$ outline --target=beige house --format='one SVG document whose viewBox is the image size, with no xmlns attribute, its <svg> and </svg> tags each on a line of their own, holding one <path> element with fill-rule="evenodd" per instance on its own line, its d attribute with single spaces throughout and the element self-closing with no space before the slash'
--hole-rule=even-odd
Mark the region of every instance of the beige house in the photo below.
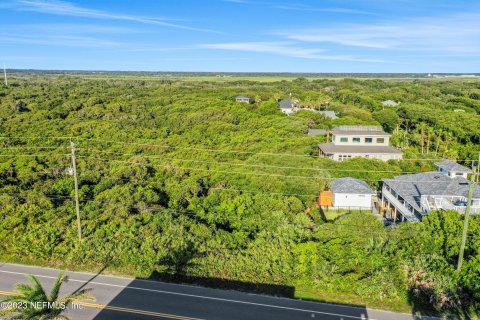
<svg viewBox="0 0 480 320">
<path fill-rule="evenodd" d="M 393 159 L 402 159 L 403 153 L 389 145 L 390 139 L 390 135 L 384 132 L 380 126 L 340 126 L 332 129 L 332 143 L 319 144 L 319 156 L 331 158 L 336 161 L 342 161 L 356 157 L 371 158 L 385 161 Z"/>
</svg>

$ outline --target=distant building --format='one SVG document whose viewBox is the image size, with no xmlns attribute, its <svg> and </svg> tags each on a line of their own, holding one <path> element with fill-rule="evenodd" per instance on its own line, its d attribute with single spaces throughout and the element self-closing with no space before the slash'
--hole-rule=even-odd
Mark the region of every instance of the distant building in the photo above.
<svg viewBox="0 0 480 320">
<path fill-rule="evenodd" d="M 368 209 L 372 209 L 372 196 L 376 194 L 365 181 L 364 181 L 349 177 L 345 178 L 340 178 L 333 181 L 331 186 L 332 198 L 332 204 L 333 208 Z"/>
<path fill-rule="evenodd" d="M 332 119 L 338 119 L 338 117 L 334 111 L 324 110 L 326 111 L 320 111 L 314 110 L 317 112 L 321 114 L 325 115 L 325 117 Z"/>
<path fill-rule="evenodd" d="M 457 112 L 465 112 L 465 110 L 463 109 L 455 109 L 452 111 Z"/>
<path fill-rule="evenodd" d="M 381 200 L 383 212 L 385 212 L 385 218 L 397 222 L 409 221 L 416 222 L 421 221 L 423 216 L 427 215 L 431 210 L 454 210 L 460 213 L 464 213 L 466 208 L 469 185 L 469 181 L 466 179 L 471 170 L 452 161 L 444 161 L 436 163 L 438 171 L 398 176 L 392 179 L 383 179 L 383 183 Z M 475 183 L 473 197 L 471 205 L 471 214 L 480 214 L 480 187 Z"/>
<path fill-rule="evenodd" d="M 252 99 L 248 96 L 244 95 L 240 95 L 235 98 L 236 102 L 239 102 L 250 103 Z"/>
<path fill-rule="evenodd" d="M 393 147 L 389 146 L 390 135 L 384 132 L 380 126 L 340 126 L 332 129 L 332 143 L 319 144 L 319 156 L 329 158 L 338 161 L 343 161 L 351 158 L 358 157 L 377 159 L 385 161 L 393 159 L 402 159 L 403 153 Z"/>
<path fill-rule="evenodd" d="M 281 112 L 286 114 L 289 115 L 297 111 L 297 105 L 292 101 L 290 97 L 289 98 L 282 100 L 279 103 Z"/>
<path fill-rule="evenodd" d="M 385 106 L 391 107 L 395 107 L 399 105 L 400 103 L 401 102 L 396 102 L 392 100 L 385 100 L 387 101 L 383 101 L 382 104 L 385 108 Z"/>
<path fill-rule="evenodd" d="M 325 117 L 332 119 L 336 119 L 338 118 L 334 111 L 321 111 L 311 108 L 303 106 L 298 106 L 289 96 L 289 98 L 282 100 L 279 102 L 280 110 L 282 113 L 289 115 L 301 110 L 311 111 L 317 113 L 325 115 Z"/>
<path fill-rule="evenodd" d="M 323 129 L 311 129 L 308 131 L 308 135 L 310 136 L 325 135 L 327 134 L 327 131 Z"/>
</svg>

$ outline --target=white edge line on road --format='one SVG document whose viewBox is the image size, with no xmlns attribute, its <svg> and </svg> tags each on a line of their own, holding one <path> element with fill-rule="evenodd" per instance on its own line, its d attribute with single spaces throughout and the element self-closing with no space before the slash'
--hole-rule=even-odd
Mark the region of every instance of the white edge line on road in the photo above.
<svg viewBox="0 0 480 320">
<path fill-rule="evenodd" d="M 325 305 L 344 308 L 359 309 L 363 309 L 362 307 L 343 305 L 340 303 L 333 303 L 318 301 L 305 300 L 296 298 L 295 299 L 284 297 L 248 292 L 239 291 L 232 289 L 222 289 L 205 287 L 200 285 L 192 284 L 174 283 L 164 282 L 146 279 L 140 279 L 117 275 L 105 274 L 97 274 L 92 272 L 78 271 L 56 269 L 51 267 L 41 267 L 30 265 L 15 263 L 11 263 L 1 262 L 0 267 L 5 266 L 16 266 L 33 269 L 42 269 L 55 272 L 60 272 L 64 271 L 73 274 L 81 274 L 91 276 L 100 276 L 106 278 L 110 278 L 118 280 L 133 281 L 133 280 L 138 281 L 155 284 L 161 283 L 162 285 L 173 286 L 179 286 L 189 288 L 202 289 L 219 290 L 238 293 L 242 293 L 251 296 L 257 296 L 263 298 L 284 300 L 287 301 L 300 301 L 303 303 L 310 303 L 320 305 Z M 372 308 L 364 308 L 370 311 L 377 312 L 395 314 L 401 314 L 407 316 L 411 316 L 411 313 L 397 312 Z M 426 319 L 437 319 L 442 320 L 442 318 L 431 316 Z"/>
<path fill-rule="evenodd" d="M 183 296 L 205 299 L 228 302 L 242 304 L 252 305 L 264 307 L 281 309 L 295 311 L 311 313 L 328 315 L 356 319 L 366 319 L 367 315 L 363 317 L 346 315 L 312 310 L 303 309 L 273 305 L 252 302 L 236 300 L 220 298 L 203 296 L 183 293 L 174 292 L 130 286 L 125 286 L 92 281 L 88 283 L 92 284 L 115 287 L 119 287 L 124 289 L 128 289 L 144 291 Z M 20 275 L 27 275 L 29 274 L 18 272 L 0 270 L 1 273 L 6 273 Z M 56 279 L 58 277 L 39 275 L 34 276 L 42 278 Z M 69 278 L 69 281 L 76 282 L 86 283 L 88 281 L 72 279 Z M 371 320 L 375 320 L 377 319 L 367 318 Z"/>
</svg>

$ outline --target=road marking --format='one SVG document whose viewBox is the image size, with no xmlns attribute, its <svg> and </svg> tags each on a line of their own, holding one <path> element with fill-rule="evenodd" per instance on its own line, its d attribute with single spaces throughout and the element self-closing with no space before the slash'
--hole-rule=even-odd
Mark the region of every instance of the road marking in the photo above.
<svg viewBox="0 0 480 320">
<path fill-rule="evenodd" d="M 359 319 L 364 320 L 366 317 L 370 320 L 376 320 L 365 315 L 357 316 L 347 315 L 327 312 L 312 310 L 289 307 L 274 305 L 259 303 L 237 300 L 213 297 L 182 293 L 166 291 L 162 290 L 152 289 L 130 286 L 118 285 L 92 281 L 87 283 L 92 284 L 114 287 L 119 287 L 124 289 L 128 289 L 141 291 L 152 292 L 189 297 L 219 301 L 256 306 L 286 310 L 310 313 L 319 314 L 342 317 L 344 318 Z M 6 273 L 10 274 L 23 275 L 25 276 L 29 274 L 18 272 L 0 270 L 0 273 Z M 57 279 L 57 277 L 38 275 L 33 275 L 40 278 Z M 86 283 L 86 281 L 81 280 L 77 280 L 69 278 L 69 281 L 75 282 Z"/>
<path fill-rule="evenodd" d="M 115 311 L 130 313 L 158 317 L 171 319 L 182 320 L 204 320 L 204 319 L 175 315 L 149 311 L 134 309 L 119 307 L 111 306 L 102 304 L 98 304 L 86 302 L 75 300 L 74 302 L 75 304 L 87 307 L 99 309 L 105 309 Z M 9 296 L 16 295 L 19 293 L 4 291 L 0 291 L 0 295 Z"/>
</svg>

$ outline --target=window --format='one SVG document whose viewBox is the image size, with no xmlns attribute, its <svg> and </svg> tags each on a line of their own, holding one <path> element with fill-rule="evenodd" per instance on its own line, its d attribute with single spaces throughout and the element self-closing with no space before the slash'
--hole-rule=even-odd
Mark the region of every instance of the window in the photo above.
<svg viewBox="0 0 480 320">
<path fill-rule="evenodd" d="M 365 138 L 365 143 L 372 143 L 373 141 L 373 139 L 371 138 Z"/>
<path fill-rule="evenodd" d="M 353 140 L 353 142 L 358 143 L 360 143 L 360 138 L 358 138 L 354 137 Z"/>
<path fill-rule="evenodd" d="M 340 140 L 340 142 L 348 142 L 348 137 L 341 137 Z"/>
<path fill-rule="evenodd" d="M 376 142 L 379 143 L 385 143 L 385 138 L 377 138 Z"/>
</svg>

